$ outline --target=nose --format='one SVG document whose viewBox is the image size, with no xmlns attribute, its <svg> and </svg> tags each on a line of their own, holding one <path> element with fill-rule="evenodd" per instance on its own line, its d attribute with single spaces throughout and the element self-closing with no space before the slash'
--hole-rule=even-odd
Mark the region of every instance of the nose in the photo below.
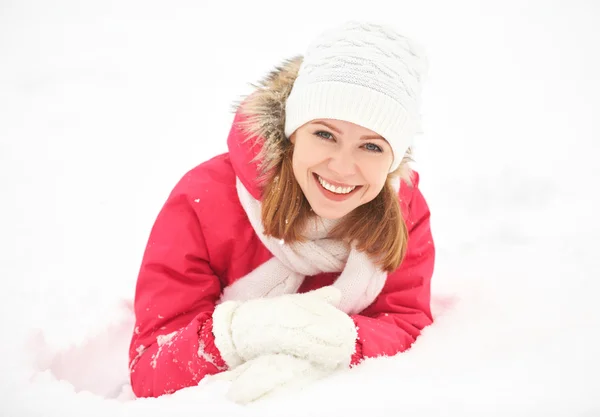
<svg viewBox="0 0 600 417">
<path fill-rule="evenodd" d="M 333 173 L 339 175 L 339 179 L 350 177 L 356 173 L 356 162 L 352 153 L 350 150 L 338 149 L 331 155 L 328 165 L 329 170 Z"/>
</svg>

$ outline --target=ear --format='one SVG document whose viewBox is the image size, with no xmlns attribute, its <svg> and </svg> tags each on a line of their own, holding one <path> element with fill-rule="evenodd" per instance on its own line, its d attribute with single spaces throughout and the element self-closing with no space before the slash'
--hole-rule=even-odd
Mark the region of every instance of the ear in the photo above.
<svg viewBox="0 0 600 417">
<path fill-rule="evenodd" d="M 290 135 L 289 139 L 292 144 L 295 144 L 296 132 L 292 133 L 292 135 Z"/>
</svg>

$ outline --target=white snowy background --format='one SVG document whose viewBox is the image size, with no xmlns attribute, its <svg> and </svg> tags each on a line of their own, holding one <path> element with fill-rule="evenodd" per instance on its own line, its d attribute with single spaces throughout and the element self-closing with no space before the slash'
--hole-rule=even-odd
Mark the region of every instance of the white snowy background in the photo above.
<svg viewBox="0 0 600 417">
<path fill-rule="evenodd" d="M 482 2 L 472 1 L 272 1 L 225 2 L 132 0 L 112 1 L 1 1 L 0 6 L 0 416 L 365 416 L 600 416 L 600 260 L 599 251 L 600 63 L 600 3 L 591 0 Z M 131 304 L 137 271 L 152 222 L 174 184 L 188 169 L 227 149 L 225 143 L 232 119 L 231 103 L 251 90 L 249 86 L 284 59 L 301 53 L 315 34 L 351 18 L 392 24 L 427 48 L 431 67 L 423 98 L 424 133 L 416 146 L 417 169 L 421 172 L 423 191 L 430 204 L 438 256 L 433 285 L 433 304 L 437 320 L 408 352 L 393 358 L 378 358 L 299 391 L 241 407 L 226 401 L 227 382 L 213 381 L 157 399 L 134 400 L 128 385 L 127 350 L 132 324 Z"/>
</svg>

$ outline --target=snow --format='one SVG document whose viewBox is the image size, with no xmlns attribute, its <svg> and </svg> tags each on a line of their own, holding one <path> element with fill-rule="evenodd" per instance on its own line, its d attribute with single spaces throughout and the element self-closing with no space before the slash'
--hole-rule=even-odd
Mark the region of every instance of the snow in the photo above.
<svg viewBox="0 0 600 417">
<path fill-rule="evenodd" d="M 219 366 L 216 362 L 216 361 L 215 357 L 211 354 L 210 354 L 205 351 L 206 347 L 204 341 L 200 340 L 199 343 L 197 355 L 205 361 L 216 366 L 219 370 L 227 370 L 227 366 Z"/>
<path fill-rule="evenodd" d="M 1 278 L 0 416 L 144 416 L 183 415 L 238 416 L 353 415 L 452 416 L 600 416 L 600 315 L 596 306 L 600 285 L 598 194 L 599 166 L 600 58 L 598 52 L 600 6 L 592 1 L 532 2 L 387 2 L 376 0 L 353 5 L 343 1 L 284 3 L 294 10 L 284 11 L 281 2 L 218 3 L 177 0 L 169 3 L 136 0 L 76 2 L 6 1 L 0 7 L 0 62 Z M 242 407 L 225 400 L 228 382 L 212 380 L 161 398 L 135 400 L 128 383 L 127 347 L 134 325 L 131 308 L 137 270 L 152 222 L 173 185 L 189 168 L 225 150 L 232 115 L 231 103 L 251 90 L 249 85 L 284 59 L 302 52 L 308 39 L 323 28 L 356 17 L 391 23 L 426 46 L 432 66 L 423 97 L 424 133 L 415 149 L 422 190 L 430 204 L 438 257 L 433 284 L 433 305 L 436 319 L 410 351 L 393 358 L 378 358 L 309 386 Z"/>
<path fill-rule="evenodd" d="M 153 355 L 152 355 L 151 359 L 152 359 L 150 363 L 152 368 L 156 368 L 158 358 L 161 354 L 165 346 L 167 347 L 171 346 L 173 339 L 180 331 L 175 331 L 165 335 L 161 335 L 157 336 L 156 341 L 158 348 L 157 352 Z M 137 354 L 136 357 L 137 358 L 142 348 L 141 346 L 136 349 Z"/>
<path fill-rule="evenodd" d="M 175 331 L 166 335 L 159 335 L 157 338 L 157 344 L 160 348 L 161 347 L 165 344 L 171 342 L 173 338 L 177 335 L 178 331 Z"/>
</svg>

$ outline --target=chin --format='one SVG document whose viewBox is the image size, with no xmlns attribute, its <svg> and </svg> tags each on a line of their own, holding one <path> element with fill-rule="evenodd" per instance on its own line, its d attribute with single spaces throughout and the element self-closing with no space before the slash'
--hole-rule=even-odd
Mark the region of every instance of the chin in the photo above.
<svg viewBox="0 0 600 417">
<path fill-rule="evenodd" d="M 317 209 L 313 208 L 313 212 L 317 214 L 319 216 L 325 219 L 334 220 L 340 219 L 347 215 L 349 212 L 345 211 L 341 211 L 328 209 L 317 208 Z"/>
</svg>

